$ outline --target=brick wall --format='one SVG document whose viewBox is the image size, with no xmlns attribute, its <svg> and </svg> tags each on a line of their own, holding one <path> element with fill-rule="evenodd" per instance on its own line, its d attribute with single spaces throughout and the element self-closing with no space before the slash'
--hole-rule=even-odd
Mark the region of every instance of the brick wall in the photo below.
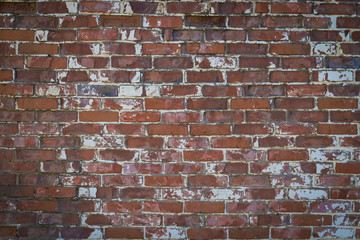
<svg viewBox="0 0 360 240">
<path fill-rule="evenodd" d="M 359 134 L 360 48 L 360 4 L 353 0 L 305 1 L 254 1 L 228 2 L 206 1 L 138 1 L 0 2 L 0 144 L 0 209 L 0 235 L 5 238 L 61 239 L 114 238 L 234 239 L 303 238 L 360 238 L 360 140 Z"/>
</svg>

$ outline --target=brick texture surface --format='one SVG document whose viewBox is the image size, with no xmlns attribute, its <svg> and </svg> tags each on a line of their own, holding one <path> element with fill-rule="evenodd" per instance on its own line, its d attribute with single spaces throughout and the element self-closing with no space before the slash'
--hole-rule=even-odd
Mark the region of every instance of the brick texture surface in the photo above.
<svg viewBox="0 0 360 240">
<path fill-rule="evenodd" d="M 360 2 L 352 0 L 329 0 L 293 1 L 271 0 L 205 1 L 136 1 L 30 1 L 0 1 L 0 238 L 5 239 L 220 239 L 325 239 L 329 238 L 360 239 L 360 139 L 359 135 L 360 49 Z"/>
</svg>

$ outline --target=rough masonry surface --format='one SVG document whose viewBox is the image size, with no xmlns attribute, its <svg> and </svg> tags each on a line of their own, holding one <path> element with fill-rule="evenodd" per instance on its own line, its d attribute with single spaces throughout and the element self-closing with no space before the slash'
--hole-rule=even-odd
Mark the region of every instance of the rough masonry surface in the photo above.
<svg viewBox="0 0 360 240">
<path fill-rule="evenodd" d="M 0 236 L 4 239 L 152 239 L 281 239 L 285 238 L 322 239 L 333 238 L 360 239 L 360 139 L 359 135 L 360 47 L 360 3 L 354 0 L 302 1 L 259 0 L 245 1 L 76 1 L 0 1 L 0 208 Z"/>
</svg>

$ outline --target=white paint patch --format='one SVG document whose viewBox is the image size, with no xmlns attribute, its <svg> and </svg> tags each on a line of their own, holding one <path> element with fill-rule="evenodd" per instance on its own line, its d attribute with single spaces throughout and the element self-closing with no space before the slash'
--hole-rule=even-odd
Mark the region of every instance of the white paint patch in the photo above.
<svg viewBox="0 0 360 240">
<path fill-rule="evenodd" d="M 131 80 L 131 83 L 139 83 L 141 80 L 141 72 L 136 72 L 134 76 Z"/>
<path fill-rule="evenodd" d="M 205 199 L 216 200 L 231 200 L 240 199 L 244 196 L 243 195 L 242 191 L 229 189 L 211 189 L 207 198 Z"/>
<path fill-rule="evenodd" d="M 78 3 L 74 2 L 64 2 L 66 3 L 66 7 L 67 7 L 69 13 L 77 13 Z"/>
<path fill-rule="evenodd" d="M 215 68 L 235 68 L 236 66 L 236 61 L 234 58 L 216 57 L 209 57 L 205 58 L 201 57 L 197 57 L 196 60 L 199 64 L 205 60 L 206 59 L 209 61 L 210 67 Z"/>
<path fill-rule="evenodd" d="M 268 68 L 276 68 L 276 65 L 272 62 L 270 62 L 268 66 Z"/>
<path fill-rule="evenodd" d="M 142 55 L 142 45 L 140 44 L 135 44 L 135 54 L 138 55 Z"/>
<path fill-rule="evenodd" d="M 90 49 L 94 55 L 96 55 L 100 54 L 100 44 L 96 43 L 92 44 L 89 45 Z"/>
<path fill-rule="evenodd" d="M 166 227 L 168 228 L 162 229 L 158 229 L 157 232 L 152 234 L 151 238 L 160 239 L 185 239 L 186 237 L 186 230 L 182 228 Z"/>
<path fill-rule="evenodd" d="M 130 99 L 121 99 L 118 103 L 118 104 L 122 109 L 123 110 L 130 110 L 139 109 L 140 106 L 139 101 Z"/>
<path fill-rule="evenodd" d="M 47 30 L 37 30 L 35 33 L 35 40 L 38 41 L 48 41 L 48 37 L 49 31 Z"/>
<path fill-rule="evenodd" d="M 44 162 L 40 162 L 40 172 L 45 172 L 44 167 Z"/>
<path fill-rule="evenodd" d="M 337 54 L 336 45 L 337 44 L 317 44 L 314 46 L 313 53 L 316 55 L 333 55 Z"/>
<path fill-rule="evenodd" d="M 143 27 L 150 27 L 150 23 L 148 19 L 146 18 L 148 17 L 144 17 L 143 20 Z"/>
<path fill-rule="evenodd" d="M 66 172 L 72 173 L 77 171 L 76 170 L 74 167 L 74 163 L 72 162 L 68 165 L 70 166 L 66 169 Z"/>
<path fill-rule="evenodd" d="M 109 76 L 108 78 L 105 72 L 100 72 L 99 79 L 101 82 L 108 82 L 109 80 Z"/>
<path fill-rule="evenodd" d="M 290 189 L 289 192 L 289 198 L 292 199 L 309 200 L 326 199 L 327 197 L 327 193 L 325 190 L 311 189 L 299 189 L 293 190 L 295 189 Z"/>
<path fill-rule="evenodd" d="M 120 147 L 124 147 L 124 142 L 123 138 L 117 137 L 112 137 L 90 136 L 84 136 L 83 139 L 83 146 L 86 147 L 90 148 L 101 147 L 115 147 L 113 146 Z"/>
<path fill-rule="evenodd" d="M 333 164 L 329 163 L 330 164 L 322 163 L 318 163 L 320 164 L 316 164 L 316 173 L 319 174 L 331 173 L 333 172 L 332 168 L 333 170 Z"/>
<path fill-rule="evenodd" d="M 123 2 L 121 6 L 120 7 L 121 10 L 120 11 L 121 13 L 126 14 L 133 14 L 133 11 L 129 2 Z"/>
<path fill-rule="evenodd" d="M 259 147 L 259 145 L 258 138 L 255 138 L 253 145 L 255 147 Z"/>
<path fill-rule="evenodd" d="M 137 30 L 129 30 L 125 29 L 127 30 L 120 30 L 120 39 L 123 40 L 138 40 L 135 36 L 135 31 Z"/>
<path fill-rule="evenodd" d="M 353 73 L 350 71 L 334 71 L 328 70 L 330 71 L 320 71 L 318 74 L 318 80 L 319 82 L 326 81 L 334 82 L 349 81 L 353 81 Z"/>
<path fill-rule="evenodd" d="M 287 167 L 286 163 L 269 163 L 267 167 L 262 170 L 262 173 L 270 173 L 279 174 L 284 172 L 286 167 Z"/>
<path fill-rule="evenodd" d="M 331 21 L 330 19 L 331 24 L 329 28 L 332 29 L 336 29 L 337 16 L 330 16 Z"/>
<path fill-rule="evenodd" d="M 142 96 L 143 92 L 143 86 L 120 86 L 119 98 L 120 97 L 138 97 Z"/>
<path fill-rule="evenodd" d="M 317 232 L 320 238 L 335 238 L 348 239 L 353 237 L 353 229 L 339 228 L 330 228 L 332 229 L 326 228 L 321 231 Z"/>
<path fill-rule="evenodd" d="M 145 92 L 147 97 L 159 97 L 161 96 L 160 91 L 160 87 L 155 85 L 147 85 L 149 86 L 145 86 Z"/>
<path fill-rule="evenodd" d="M 276 191 L 276 194 L 275 199 L 285 199 L 285 193 L 286 193 L 284 189 L 279 189 L 277 193 Z"/>
<path fill-rule="evenodd" d="M 67 158 L 66 152 L 65 149 L 61 149 L 59 159 L 62 160 L 66 160 Z"/>
<path fill-rule="evenodd" d="M 280 40 L 284 40 L 285 41 L 289 40 L 289 33 L 287 32 L 283 32 Z"/>
<path fill-rule="evenodd" d="M 102 234 L 101 229 L 94 229 L 94 230 L 90 235 L 88 238 L 91 239 L 101 239 L 103 238 Z"/>
<path fill-rule="evenodd" d="M 120 8 L 120 2 L 112 2 L 113 5 L 111 9 L 110 8 L 110 12 L 119 12 Z"/>
<path fill-rule="evenodd" d="M 69 65 L 68 63 L 69 68 L 86 68 L 78 63 L 78 59 L 75 57 L 70 57 L 69 60 Z"/>
<path fill-rule="evenodd" d="M 48 87 L 42 87 L 38 89 L 38 95 L 42 96 L 45 95 L 51 95 L 55 96 L 60 95 L 60 88 L 61 87 L 57 86 L 48 85 Z M 69 94 L 69 92 L 66 93 Z"/>
<path fill-rule="evenodd" d="M 91 72 L 89 73 L 89 77 L 92 81 L 96 81 L 97 79 L 97 73 L 95 72 Z"/>
<path fill-rule="evenodd" d="M 58 72 L 57 77 L 60 81 L 65 78 L 67 77 L 68 72 Z"/>
<path fill-rule="evenodd" d="M 79 190 L 79 197 L 92 198 L 96 198 L 97 188 L 93 187 L 86 188 L 82 187 L 80 187 Z"/>
<path fill-rule="evenodd" d="M 201 190 L 196 190 L 178 189 L 167 189 L 162 191 L 163 198 L 172 199 L 193 200 L 196 196 L 200 196 L 201 192 Z"/>
<path fill-rule="evenodd" d="M 342 39 L 342 41 L 350 41 L 350 36 L 349 32 L 339 32 L 339 35 Z"/>
</svg>

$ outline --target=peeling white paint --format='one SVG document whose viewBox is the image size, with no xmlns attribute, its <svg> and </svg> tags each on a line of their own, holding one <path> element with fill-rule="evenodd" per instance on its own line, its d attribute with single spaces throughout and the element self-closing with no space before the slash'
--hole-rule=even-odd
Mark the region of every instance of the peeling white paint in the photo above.
<svg viewBox="0 0 360 240">
<path fill-rule="evenodd" d="M 143 95 L 143 86 L 120 86 L 119 96 L 122 97 L 139 97 Z"/>
<path fill-rule="evenodd" d="M 68 72 L 58 72 L 57 77 L 60 81 L 65 78 L 67 77 Z"/>
<path fill-rule="evenodd" d="M 95 55 L 101 54 L 100 53 L 100 44 L 96 43 L 92 44 L 89 45 L 91 52 Z"/>
<path fill-rule="evenodd" d="M 149 86 L 145 86 L 145 90 L 147 98 L 148 97 L 159 97 L 161 96 L 160 91 L 160 87 L 155 85 L 147 85 Z"/>
<path fill-rule="evenodd" d="M 141 80 L 141 72 L 136 72 L 132 79 L 131 78 L 131 83 L 139 83 Z"/>
<path fill-rule="evenodd" d="M 350 71 L 333 71 L 330 70 L 326 71 L 319 71 L 318 76 L 318 78 L 319 82 L 326 81 L 334 82 L 349 81 L 353 81 L 353 73 Z"/>
<path fill-rule="evenodd" d="M 123 2 L 123 3 L 120 7 L 121 10 L 120 11 L 121 13 L 126 14 L 133 14 L 133 11 L 129 2 Z"/>
<path fill-rule="evenodd" d="M 96 198 L 97 190 L 97 188 L 96 187 L 92 187 L 86 188 L 84 187 L 80 187 L 79 190 L 79 197 L 92 198 Z"/>
<path fill-rule="evenodd" d="M 69 61 L 68 67 L 71 68 L 85 68 L 85 67 L 78 63 L 78 59 L 75 57 L 71 57 L 70 56 Z"/>
<path fill-rule="evenodd" d="M 276 65 L 272 62 L 270 62 L 268 66 L 268 68 L 276 68 Z"/>
<path fill-rule="evenodd" d="M 292 199 L 309 200 L 326 199 L 327 197 L 327 193 L 325 190 L 311 189 L 299 189 L 293 190 L 295 189 L 290 189 L 289 192 L 289 198 Z"/>
<path fill-rule="evenodd" d="M 48 41 L 48 37 L 49 31 L 47 30 L 37 30 L 35 33 L 35 40 L 38 41 Z"/>
<path fill-rule="evenodd" d="M 209 63 L 210 67 L 215 68 L 235 68 L 236 66 L 236 61 L 234 58 L 216 57 L 205 57 L 207 58 L 201 57 L 196 57 L 195 59 L 198 64 L 200 64 L 204 61 L 207 60 Z"/>
<path fill-rule="evenodd" d="M 283 32 L 280 40 L 284 40 L 285 41 L 289 40 L 289 33 L 287 32 Z"/>
<path fill-rule="evenodd" d="M 61 149 L 59 157 L 60 160 L 66 160 L 67 159 L 66 150 L 65 149 Z"/>
<path fill-rule="evenodd" d="M 92 81 L 96 81 L 97 79 L 97 73 L 95 72 L 91 72 L 89 73 L 89 77 Z"/>
<path fill-rule="evenodd" d="M 283 162 L 279 163 L 269 163 L 267 167 L 262 170 L 262 173 L 269 173 L 278 174 L 283 173 L 286 167 L 287 167 L 286 163 L 282 163 Z"/>
<path fill-rule="evenodd" d="M 337 54 L 336 44 L 320 43 L 315 45 L 314 46 L 313 53 L 317 55 L 333 55 Z"/>
<path fill-rule="evenodd" d="M 349 32 L 339 32 L 339 35 L 342 39 L 342 41 L 349 41 L 350 40 L 350 36 Z"/>
<path fill-rule="evenodd" d="M 69 13 L 77 13 L 77 9 L 78 3 L 74 2 L 64 2 L 66 3 L 66 7 L 67 7 Z"/>
<path fill-rule="evenodd" d="M 216 200 L 238 200 L 242 198 L 243 196 L 243 195 L 242 191 L 230 189 L 211 189 L 210 191 L 209 189 L 209 194 L 207 198 L 205 199 Z"/>
<path fill-rule="evenodd" d="M 147 17 L 144 17 L 143 20 L 143 27 L 150 27 L 150 23 Z"/>
<path fill-rule="evenodd" d="M 317 234 L 318 234 L 320 238 L 337 238 L 348 239 L 353 237 L 353 229 L 339 228 L 334 228 L 328 229 L 330 228 L 326 228 L 321 231 L 318 231 Z"/>
<path fill-rule="evenodd" d="M 140 44 L 135 44 L 135 54 L 138 55 L 142 55 L 142 45 Z"/>
<path fill-rule="evenodd" d="M 152 233 L 152 234 L 151 238 L 162 239 L 182 239 L 186 238 L 186 230 L 182 228 L 167 227 L 163 229 L 157 229 L 157 232 Z"/>
</svg>

